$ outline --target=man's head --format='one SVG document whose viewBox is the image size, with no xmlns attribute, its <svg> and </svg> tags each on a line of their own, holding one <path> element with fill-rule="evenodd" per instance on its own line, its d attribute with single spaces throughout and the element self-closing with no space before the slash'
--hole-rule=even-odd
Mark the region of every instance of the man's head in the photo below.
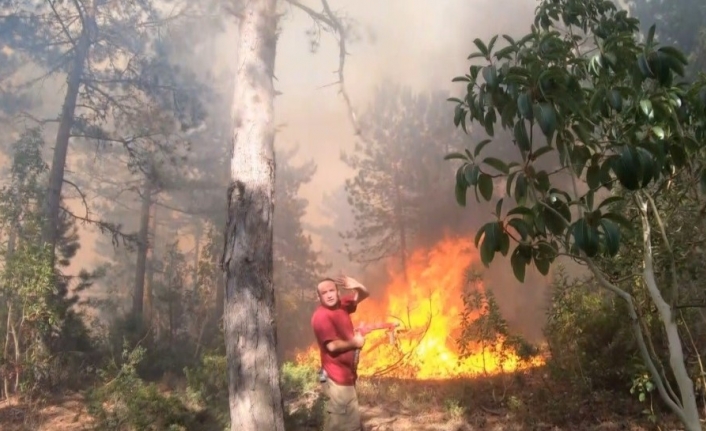
<svg viewBox="0 0 706 431">
<path fill-rule="evenodd" d="M 324 306 L 329 308 L 333 308 L 338 305 L 339 300 L 339 296 L 338 287 L 334 279 L 329 278 L 325 278 L 317 284 L 317 291 L 320 302 Z"/>
</svg>

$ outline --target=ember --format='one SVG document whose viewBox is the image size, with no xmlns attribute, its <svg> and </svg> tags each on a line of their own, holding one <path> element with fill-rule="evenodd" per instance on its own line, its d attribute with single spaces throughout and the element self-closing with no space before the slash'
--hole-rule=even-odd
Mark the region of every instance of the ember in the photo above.
<svg viewBox="0 0 706 431">
<path fill-rule="evenodd" d="M 478 345 L 477 350 L 463 358 L 456 347 L 456 340 L 461 329 L 461 314 L 463 310 L 462 291 L 466 282 L 466 272 L 470 264 L 479 263 L 479 256 L 471 240 L 464 238 L 446 238 L 429 250 L 417 249 L 408 260 L 407 281 L 401 272 L 388 269 L 391 281 L 386 290 L 382 301 L 366 300 L 353 316 L 354 325 L 386 321 L 401 323 L 393 339 L 382 330 L 372 332 L 366 336 L 366 344 L 361 353 L 358 372 L 360 376 L 384 375 L 401 378 L 438 379 L 510 372 L 543 364 L 543 360 L 521 361 L 516 352 L 503 348 L 501 339 L 496 340 L 496 348 L 482 348 Z M 314 345 L 297 355 L 297 362 L 319 366 L 318 348 Z M 482 284 L 476 283 L 477 289 L 483 289 Z"/>
</svg>

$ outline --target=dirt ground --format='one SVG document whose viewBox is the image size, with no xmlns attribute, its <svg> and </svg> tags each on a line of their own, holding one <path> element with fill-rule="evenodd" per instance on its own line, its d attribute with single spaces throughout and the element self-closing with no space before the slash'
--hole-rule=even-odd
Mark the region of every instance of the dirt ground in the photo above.
<svg viewBox="0 0 706 431">
<path fill-rule="evenodd" d="M 361 380 L 359 387 L 360 403 L 366 431 L 530 431 L 594 430 L 599 431 L 645 431 L 649 430 L 670 431 L 680 429 L 671 425 L 658 427 L 647 420 L 640 406 L 636 408 L 625 407 L 597 394 L 593 399 L 568 402 L 572 394 L 557 389 L 545 394 L 534 385 L 494 381 L 474 382 L 420 382 L 385 380 Z M 13 400 L 0 402 L 0 431 L 87 431 L 92 423 L 80 394 L 72 394 L 56 398 L 42 405 L 22 405 Z M 313 431 L 317 429 L 313 415 L 318 397 L 316 390 L 286 401 L 286 407 L 290 413 L 300 413 L 295 431 Z"/>
</svg>

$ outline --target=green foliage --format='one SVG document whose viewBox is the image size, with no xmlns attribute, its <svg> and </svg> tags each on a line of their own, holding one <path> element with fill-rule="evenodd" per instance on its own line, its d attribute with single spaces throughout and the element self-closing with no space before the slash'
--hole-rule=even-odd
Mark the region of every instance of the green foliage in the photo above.
<svg viewBox="0 0 706 431">
<path fill-rule="evenodd" d="M 75 277 L 63 274 L 61 270 L 69 265 L 78 248 L 78 237 L 74 220 L 65 215 L 59 218 L 56 267 L 52 267 L 52 254 L 40 244 L 41 210 L 47 167 L 42 158 L 43 142 L 41 128 L 26 129 L 12 145 L 13 157 L 9 175 L 9 183 L 0 190 L 0 233 L 7 238 L 7 248 L 2 252 L 3 264 L 0 288 L 0 323 L 5 345 L 0 363 L 3 379 L 13 391 L 31 395 L 37 390 L 75 382 L 79 365 L 91 362 L 92 341 L 80 317 L 72 308 L 77 302 L 77 296 L 69 297 L 69 283 L 73 284 L 72 294 L 91 286 L 94 275 L 83 271 Z"/>
<path fill-rule="evenodd" d="M 483 156 L 483 149 L 493 142 L 484 140 L 471 151 L 449 154 L 445 158 L 463 160 L 456 173 L 456 193 L 459 204 L 464 205 L 468 188 L 475 190 L 477 200 L 491 200 L 494 187 L 503 179 L 508 197 L 497 202 L 496 220 L 483 225 L 476 237 L 483 263 L 488 266 L 498 252 L 510 258 L 515 277 L 523 282 L 526 266 L 533 265 L 545 276 L 559 253 L 588 257 L 613 257 L 620 251 L 621 235 L 634 224 L 612 209 L 612 205 L 624 197 L 616 194 L 605 198 L 620 185 L 627 195 L 648 192 L 669 181 L 678 172 L 696 179 L 704 176 L 703 146 L 699 144 L 706 136 L 706 77 L 694 83 L 679 82 L 687 62 L 684 54 L 676 48 L 655 43 L 655 28 L 651 27 L 645 41 L 638 42 L 639 22 L 607 0 L 544 0 L 538 6 L 531 32 L 517 41 L 504 34 L 505 46 L 497 49 L 498 35 L 486 43 L 476 38 L 477 51 L 468 57 L 485 60 L 486 65 L 472 65 L 468 74 L 453 79 L 466 85 L 464 97 L 450 99 L 456 103 L 454 123 L 467 130 L 467 122 L 479 124 L 493 138 L 499 126 L 511 135 L 522 162 L 505 162 Z M 567 188 L 552 178 L 565 174 L 573 180 L 584 180 L 587 191 L 578 194 L 578 188 Z M 510 241 L 518 244 L 510 251 Z M 509 207 L 503 215 L 503 204 Z"/>
<path fill-rule="evenodd" d="M 302 365 L 291 362 L 286 362 L 282 365 L 281 374 L 281 381 L 282 389 L 284 394 L 300 394 L 312 391 L 318 386 L 318 370 L 308 365 Z"/>
<path fill-rule="evenodd" d="M 230 422 L 230 412 L 228 403 L 229 395 L 228 391 L 227 368 L 227 364 L 225 355 L 208 353 L 203 355 L 198 365 L 184 370 L 187 381 L 187 391 L 191 399 L 195 400 L 198 404 L 206 407 L 225 428 Z"/>
<path fill-rule="evenodd" d="M 406 257 L 413 247 L 428 238 L 438 239 L 442 229 L 449 227 L 451 220 L 443 220 L 441 214 L 446 217 L 455 216 L 458 209 L 451 197 L 438 193 L 439 189 L 453 186 L 450 167 L 438 159 L 438 154 L 448 148 L 449 141 L 462 142 L 465 137 L 448 128 L 444 113 L 445 95 L 438 93 L 416 94 L 410 89 L 388 80 L 379 86 L 370 107 L 360 116 L 366 132 L 362 140 L 351 153 L 345 153 L 342 158 L 344 163 L 356 172 L 355 176 L 346 180 L 345 188 L 354 218 L 353 229 L 343 233 L 351 259 L 364 265 L 390 257 L 399 259 L 402 271 L 406 270 Z"/>
<path fill-rule="evenodd" d="M 100 372 L 101 377 L 107 381 L 104 385 L 87 393 L 88 410 L 95 420 L 92 429 L 103 431 L 133 431 L 220 431 L 225 429 L 215 422 L 205 410 L 192 410 L 176 395 L 163 395 L 156 385 L 145 383 L 137 374 L 137 367 L 144 357 L 144 349 L 140 347 L 133 350 L 124 349 L 123 354 L 123 365 L 118 367 L 115 363 L 112 369 Z"/>
<path fill-rule="evenodd" d="M 592 280 L 570 279 L 564 268 L 559 266 L 554 274 L 554 279 L 550 288 L 550 298 L 544 334 L 550 353 L 549 368 L 557 380 L 571 382 L 573 386 L 579 390 L 588 392 L 601 389 L 622 391 L 629 386 L 636 369 L 639 354 L 631 330 L 624 324 L 625 304 L 599 289 Z"/>
<path fill-rule="evenodd" d="M 530 360 L 539 353 L 538 349 L 530 344 L 520 336 L 512 333 L 501 312 L 492 290 L 485 288 L 481 285 L 481 274 L 471 268 L 467 275 L 467 282 L 462 295 L 464 306 L 461 316 L 461 333 L 456 341 L 459 348 L 461 359 L 478 351 L 477 347 L 480 346 L 482 353 L 491 352 L 504 360 L 510 359 L 506 355 L 512 348 L 521 360 Z"/>
</svg>

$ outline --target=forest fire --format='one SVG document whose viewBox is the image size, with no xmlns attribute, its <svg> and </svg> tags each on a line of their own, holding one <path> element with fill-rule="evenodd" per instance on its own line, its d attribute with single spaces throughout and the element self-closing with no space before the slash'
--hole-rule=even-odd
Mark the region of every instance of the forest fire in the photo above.
<svg viewBox="0 0 706 431">
<path fill-rule="evenodd" d="M 467 355 L 462 355 L 457 347 L 457 341 L 462 329 L 461 313 L 465 310 L 462 295 L 464 286 L 469 286 L 467 272 L 470 264 L 479 262 L 477 251 L 471 240 L 464 238 L 454 239 L 446 238 L 429 250 L 417 249 L 408 259 L 407 277 L 401 272 L 388 269 L 391 281 L 386 287 L 384 297 L 381 301 L 369 300 L 363 303 L 353 316 L 354 326 L 383 322 L 400 323 L 393 338 L 385 330 L 374 331 L 366 336 L 366 344 L 361 353 L 358 372 L 360 376 L 384 375 L 398 378 L 441 379 L 516 371 L 543 364 L 539 358 L 523 362 L 514 350 L 503 346 L 503 340 L 498 338 L 482 347 L 479 342 Z M 297 362 L 319 364 L 318 350 L 315 344 L 297 356 Z M 483 290 L 482 283 L 473 283 L 474 288 Z"/>
</svg>

